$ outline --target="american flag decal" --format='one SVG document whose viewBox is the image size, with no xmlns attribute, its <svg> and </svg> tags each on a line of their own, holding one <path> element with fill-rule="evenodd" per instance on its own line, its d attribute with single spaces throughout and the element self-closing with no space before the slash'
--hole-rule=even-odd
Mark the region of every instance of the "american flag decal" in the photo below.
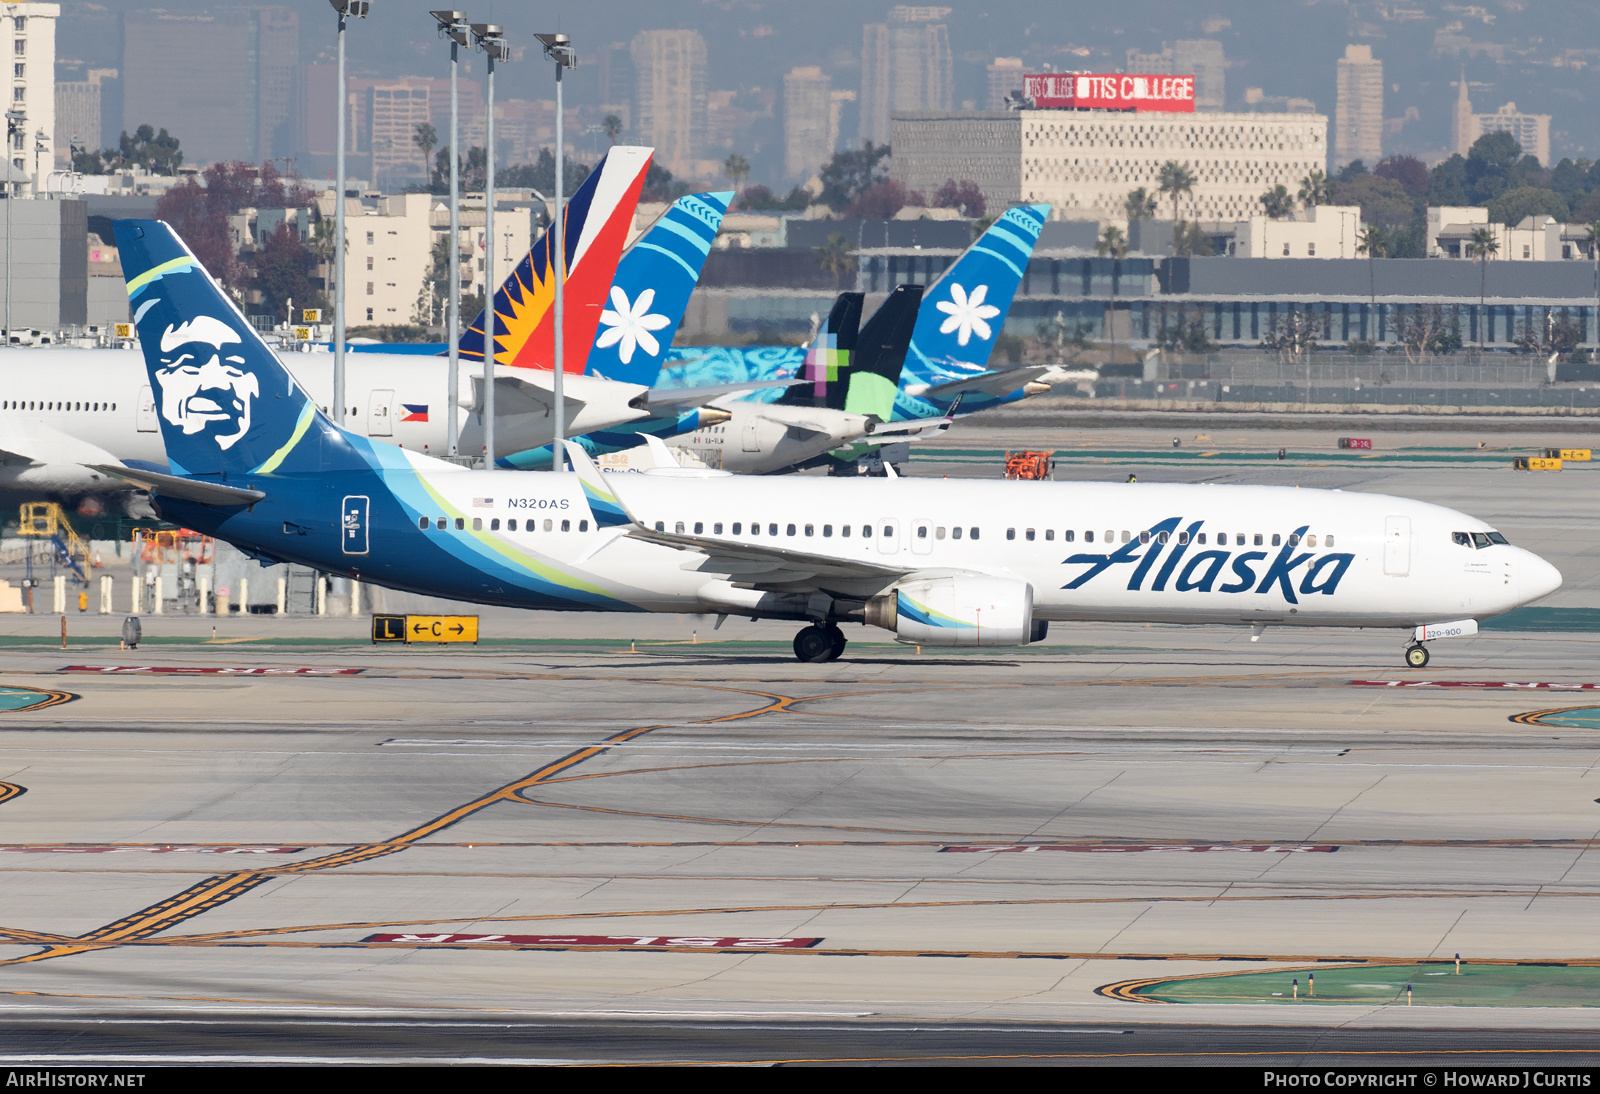
<svg viewBox="0 0 1600 1094">
<path fill-rule="evenodd" d="M 494 506 L 494 499 L 491 497 L 485 497 L 483 498 L 473 498 L 472 505 L 473 508 L 487 508 L 492 509 Z"/>
</svg>

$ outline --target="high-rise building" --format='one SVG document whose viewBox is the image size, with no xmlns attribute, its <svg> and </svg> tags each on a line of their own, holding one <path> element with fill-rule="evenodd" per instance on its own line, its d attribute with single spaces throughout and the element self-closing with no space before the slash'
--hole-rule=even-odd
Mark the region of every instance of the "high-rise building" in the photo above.
<svg viewBox="0 0 1600 1094">
<path fill-rule="evenodd" d="M 1158 53 L 1145 53 L 1133 48 L 1126 51 L 1127 71 L 1132 74 L 1175 74 L 1195 76 L 1195 111 L 1218 112 L 1226 109 L 1225 78 L 1226 60 L 1221 42 L 1203 39 L 1199 40 L 1179 40 L 1171 47 L 1166 46 Z"/>
<path fill-rule="evenodd" d="M 398 189 L 403 182 L 414 179 L 427 179 L 432 168 L 414 139 L 418 125 L 432 122 L 431 81 L 418 78 L 375 82 L 367 91 L 368 148 L 371 152 L 372 182 L 376 187 Z M 448 129 L 441 136 L 440 145 L 448 142 Z"/>
<path fill-rule="evenodd" d="M 57 168 L 64 169 L 70 167 L 72 145 L 76 142 L 88 151 L 97 151 L 101 146 L 103 83 L 117 78 L 118 69 L 91 69 L 84 81 L 58 81 L 55 86 L 54 148 Z"/>
<path fill-rule="evenodd" d="M 833 138 L 830 132 L 832 111 L 830 79 L 818 66 L 792 68 L 784 78 L 784 113 L 785 173 L 789 178 L 803 181 L 810 178 L 832 154 Z"/>
<path fill-rule="evenodd" d="M 1465 156 L 1476 137 L 1472 107 L 1469 97 L 1469 87 L 1463 64 L 1460 73 L 1460 81 L 1458 85 L 1458 94 L 1452 117 L 1451 147 L 1455 153 Z"/>
<path fill-rule="evenodd" d="M 655 159 L 677 175 L 695 176 L 707 112 L 706 49 L 704 38 L 696 30 L 647 30 L 636 33 L 629 46 L 635 74 L 635 107 L 632 129 L 636 141 L 656 148 Z"/>
<path fill-rule="evenodd" d="M 987 100 L 984 109 L 993 110 L 1005 109 L 1008 96 L 1012 91 L 1022 91 L 1024 74 L 1022 58 L 1013 57 L 997 57 L 987 68 Z"/>
<path fill-rule="evenodd" d="M 1383 70 L 1381 62 L 1373 58 L 1370 45 L 1350 44 L 1337 64 L 1337 93 L 1335 113 L 1334 166 L 1338 168 L 1360 159 L 1370 167 L 1382 159 L 1383 99 Z"/>
<path fill-rule="evenodd" d="M 1550 132 L 1551 114 L 1530 114 L 1519 111 L 1514 102 L 1508 102 L 1494 113 L 1467 114 L 1467 123 L 1457 137 L 1457 151 L 1465 155 L 1477 139 L 1484 134 L 1505 131 L 1518 141 L 1524 154 L 1536 157 L 1542 165 L 1550 165 Z"/>
<path fill-rule="evenodd" d="M 898 5 L 890 9 L 886 23 L 864 25 L 860 106 L 860 138 L 886 144 L 891 140 L 890 115 L 896 111 L 951 110 L 952 101 L 952 62 L 947 25 L 942 21 L 951 13 L 949 7 Z"/>
<path fill-rule="evenodd" d="M 123 86 L 124 124 L 130 131 L 143 123 L 164 129 L 180 140 L 185 162 L 198 165 L 233 160 L 255 162 L 281 154 L 278 148 L 291 148 L 299 51 L 297 14 L 284 7 L 265 7 L 256 9 L 219 8 L 212 12 L 185 14 L 153 9 L 129 11 L 124 18 Z"/>
<path fill-rule="evenodd" d="M 33 177 L 33 193 L 45 190 L 45 175 L 55 167 L 55 102 L 54 83 L 56 22 L 61 5 L 53 3 L 16 3 L 4 5 L 0 12 L 12 43 L 13 79 L 8 109 L 21 109 L 26 115 L 24 126 L 13 138 L 9 154 L 12 168 Z"/>
<path fill-rule="evenodd" d="M 853 89 L 835 89 L 830 92 L 828 147 L 829 155 L 841 149 L 841 141 L 848 131 L 859 129 L 856 107 L 857 103 L 857 92 Z M 856 143 L 852 135 L 848 142 L 852 146 Z"/>
</svg>

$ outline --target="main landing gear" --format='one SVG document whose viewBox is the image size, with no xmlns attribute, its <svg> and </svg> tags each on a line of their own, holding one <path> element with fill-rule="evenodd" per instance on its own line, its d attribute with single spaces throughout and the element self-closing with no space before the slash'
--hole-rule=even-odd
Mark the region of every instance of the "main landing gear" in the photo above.
<svg viewBox="0 0 1600 1094">
<path fill-rule="evenodd" d="M 1429 662 L 1430 657 L 1427 648 L 1420 644 L 1411 644 L 1405 651 L 1405 661 L 1408 666 L 1415 669 L 1425 668 Z"/>
<path fill-rule="evenodd" d="M 830 623 L 824 624 L 819 623 L 805 628 L 796 635 L 793 644 L 795 655 L 801 662 L 820 663 L 835 661 L 842 654 L 847 644 L 847 640 L 838 626 Z"/>
</svg>

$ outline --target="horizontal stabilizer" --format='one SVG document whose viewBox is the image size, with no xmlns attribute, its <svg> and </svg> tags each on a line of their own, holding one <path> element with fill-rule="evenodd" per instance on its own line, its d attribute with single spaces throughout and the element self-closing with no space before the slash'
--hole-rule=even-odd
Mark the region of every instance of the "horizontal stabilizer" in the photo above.
<svg viewBox="0 0 1600 1094">
<path fill-rule="evenodd" d="M 200 504 L 235 507 L 250 506 L 268 496 L 263 491 L 229 486 L 210 481 L 139 470 L 119 465 L 103 464 L 87 464 L 91 469 L 124 480 L 155 494 Z"/>
<path fill-rule="evenodd" d="M 497 374 L 495 378 L 495 413 L 497 419 L 521 415 L 549 416 L 553 412 L 554 398 L 552 387 L 535 381 L 530 376 L 549 380 L 553 385 L 553 372 L 544 371 L 520 370 L 529 376 Z M 471 378 L 473 386 L 473 411 L 481 410 L 484 404 L 484 376 L 475 374 Z M 569 421 L 583 409 L 585 401 L 564 392 L 564 410 Z"/>
<path fill-rule="evenodd" d="M 979 393 L 997 396 L 1004 396 L 1022 387 L 1050 370 L 1050 366 L 1023 366 L 999 370 L 992 370 L 969 377 L 937 384 L 917 393 L 923 397 L 946 398 L 965 393 Z"/>
<path fill-rule="evenodd" d="M 649 389 L 629 402 L 636 409 L 655 411 L 665 411 L 683 407 L 699 406 L 717 398 L 759 389 L 778 387 L 788 387 L 804 383 L 802 379 L 776 379 L 678 389 Z"/>
</svg>

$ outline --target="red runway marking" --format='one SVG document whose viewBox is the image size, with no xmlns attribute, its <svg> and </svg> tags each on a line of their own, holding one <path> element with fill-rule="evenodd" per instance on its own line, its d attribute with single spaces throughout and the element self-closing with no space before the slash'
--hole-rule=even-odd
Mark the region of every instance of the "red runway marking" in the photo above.
<svg viewBox="0 0 1600 1094">
<path fill-rule="evenodd" d="M 821 943 L 822 938 L 787 938 L 680 936 L 639 936 L 456 934 L 452 933 L 430 934 L 400 934 L 384 933 L 367 936 L 361 942 L 411 943 L 420 945 L 476 943 L 491 944 L 533 945 L 676 947 L 701 947 L 709 949 L 752 949 L 809 948 Z"/>
<path fill-rule="evenodd" d="M 138 846 L 95 845 L 0 845 L 0 852 L 59 854 L 157 853 L 228 854 L 284 854 L 302 851 L 304 847 L 274 846 L 203 846 L 181 845 Z"/>
<path fill-rule="evenodd" d="M 179 675 L 224 675 L 267 676 L 286 675 L 321 676 L 354 675 L 364 672 L 364 668 L 300 667 L 242 667 L 166 666 L 97 666 L 71 665 L 58 670 L 65 673 L 90 673 L 112 675 L 140 674 Z"/>
<path fill-rule="evenodd" d="M 1600 689 L 1600 683 L 1523 682 L 1509 681 L 1441 681 L 1419 680 L 1351 680 L 1350 686 L 1398 688 L 1460 688 L 1526 690 L 1555 690 L 1572 691 Z"/>
<path fill-rule="evenodd" d="M 1236 845 L 1195 844 L 1190 845 L 1082 844 L 1025 844 L 1021 845 L 949 845 L 939 848 L 941 852 L 1011 853 L 1046 851 L 1106 853 L 1173 852 L 1265 852 L 1296 853 L 1309 852 L 1330 853 L 1338 850 L 1338 845 L 1290 845 L 1270 844 Z"/>
</svg>

